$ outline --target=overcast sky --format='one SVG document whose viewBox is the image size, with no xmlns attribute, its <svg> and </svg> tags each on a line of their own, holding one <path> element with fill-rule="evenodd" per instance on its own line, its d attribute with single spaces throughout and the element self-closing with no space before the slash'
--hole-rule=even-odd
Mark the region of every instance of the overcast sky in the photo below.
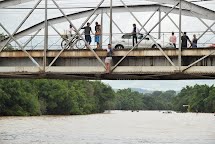
<svg viewBox="0 0 215 144">
<path fill-rule="evenodd" d="M 159 80 L 151 81 L 144 81 L 102 81 L 117 89 L 128 88 L 141 88 L 149 90 L 179 90 L 187 85 L 204 84 L 210 85 L 215 84 L 215 80 L 198 80 L 164 81 L 157 81 Z M 18 25 L 25 16 L 29 10 L 6 10 L 0 9 L 0 21 L 5 27 L 9 29 L 10 32 L 13 32 Z M 207 28 L 195 18 L 183 17 L 182 28 L 186 31 L 203 31 Z M 114 18 L 118 23 L 124 32 L 130 32 L 132 24 L 134 23 L 134 19 L 128 14 L 123 13 L 121 14 L 114 14 Z M 67 3 L 61 6 L 67 7 L 82 6 L 96 6 L 100 0 L 86 0 L 82 1 L 78 0 L 63 0 Z M 43 20 L 44 15 L 44 11 L 36 10 L 30 18 L 26 22 L 21 29 L 23 29 Z M 172 23 L 168 20 L 164 20 L 162 24 L 162 30 L 171 32 L 172 31 L 178 31 Z M 207 8 L 214 10 L 215 8 L 215 1 L 210 1 L 206 2 L 197 3 Z M 147 19 L 153 13 L 137 14 L 135 15 L 144 23 Z M 128 4 L 143 4 L 144 0 L 123 0 Z M 146 27 L 146 29 L 150 29 L 157 20 L 157 16 L 156 15 Z M 19 7 L 32 7 L 37 0 L 29 3 L 20 5 Z M 62 32 L 64 28 L 68 26 L 68 23 L 64 23 L 57 25 L 61 32 Z M 63 10 L 67 13 L 75 12 L 80 9 L 74 9 L 70 8 L 72 9 Z M 48 17 L 58 16 L 61 14 L 56 12 L 51 12 Z M 79 26 L 84 19 L 73 21 L 75 25 Z M 120 0 L 114 0 L 114 5 L 120 5 Z M 171 15 L 174 20 L 178 22 L 177 16 Z M 40 7 L 44 7 L 44 3 L 41 3 Z M 206 21 L 210 25 L 213 21 Z M 108 28 L 108 22 L 104 24 L 106 24 L 105 28 Z M 106 0 L 105 6 L 110 3 Z M 115 26 L 113 29 L 116 32 L 118 32 Z M 4 32 L 0 27 L 0 33 Z M 63 1 L 61 0 L 57 0 L 58 3 Z M 53 8 L 53 4 L 48 6 Z M 109 29 L 105 29 L 106 33 Z M 202 33 L 197 33 L 198 36 Z M 170 36 L 164 36 L 167 38 Z M 213 29 L 215 28 L 214 25 Z M 211 39 L 214 40 L 215 42 L 215 39 Z M 107 20 L 107 15 L 106 18 Z"/>
<path fill-rule="evenodd" d="M 115 89 L 133 88 L 141 88 L 147 90 L 160 90 L 164 91 L 169 90 L 173 90 L 180 91 L 182 88 L 188 86 L 186 85 L 192 86 L 196 85 L 194 84 L 204 85 L 206 85 L 204 84 L 212 86 L 211 85 L 215 84 L 215 80 L 132 80 L 134 81 L 130 80 L 112 81 L 114 80 L 106 81 L 107 80 L 103 81 L 103 82 L 109 85 Z"/>
</svg>

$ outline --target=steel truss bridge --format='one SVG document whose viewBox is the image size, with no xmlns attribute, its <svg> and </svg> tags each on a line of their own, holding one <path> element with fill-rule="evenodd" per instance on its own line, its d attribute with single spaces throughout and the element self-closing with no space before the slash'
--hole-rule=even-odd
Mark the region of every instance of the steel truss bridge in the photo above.
<svg viewBox="0 0 215 144">
<path fill-rule="evenodd" d="M 120 79 L 135 80 L 140 80 L 144 79 L 153 80 L 166 80 L 189 79 L 215 79 L 215 49 L 211 48 L 181 49 L 181 42 L 177 49 L 162 48 L 156 43 L 155 39 L 151 36 L 151 32 L 158 26 L 158 37 L 161 37 L 161 22 L 165 19 L 170 19 L 173 24 L 178 28 L 179 38 L 179 42 L 181 41 L 182 29 L 182 16 L 188 16 L 197 18 L 208 28 L 197 38 L 200 39 L 209 31 L 215 35 L 213 27 L 215 24 L 215 11 L 208 9 L 184 0 L 148 0 L 152 2 L 157 2 L 156 4 L 146 5 L 128 5 L 122 0 L 120 0 L 121 4 L 120 6 L 113 6 L 112 0 L 109 0 L 110 5 L 105 7 L 101 5 L 106 1 L 102 0 L 96 7 L 92 7 L 87 10 L 70 14 L 65 14 L 64 10 L 55 0 L 38 0 L 26 16 L 20 23 L 13 33 L 10 33 L 0 21 L 0 27 L 8 36 L 0 42 L 0 78 L 43 78 L 76 79 L 105 79 L 116 80 Z M 92 19 L 91 23 L 101 14 L 101 26 L 103 21 L 103 14 L 106 13 L 110 18 L 110 25 L 109 42 L 112 43 L 113 31 L 113 24 L 123 33 L 121 29 L 113 19 L 113 14 L 127 12 L 134 18 L 146 35 L 156 44 L 157 48 L 155 49 L 135 49 L 138 45 L 146 36 L 143 37 L 135 46 L 130 49 L 115 50 L 113 59 L 112 70 L 110 74 L 105 74 L 106 67 L 105 69 L 104 59 L 106 54 L 106 50 L 96 50 L 84 40 L 83 33 L 80 32 L 81 28 L 90 20 Z M 76 34 L 83 39 L 88 49 L 80 50 L 69 50 L 65 47 L 59 50 L 52 50 L 48 49 L 49 29 L 52 29 L 61 36 L 60 32 L 58 30 L 54 25 L 64 22 L 68 22 L 74 27 Z M 45 3 L 45 14 L 44 12 L 45 20 L 38 23 L 23 30 L 20 29 L 42 1 Z M 44 44 L 42 50 L 26 50 L 26 47 L 43 28 L 44 32 Z M 0 9 L 6 9 L 12 6 L 32 1 L 34 0 L 0 0 Z M 48 19 L 48 13 L 49 11 L 48 2 L 52 2 L 61 13 L 63 16 Z M 152 14 L 145 24 L 142 24 L 134 14 L 136 12 L 153 12 Z M 160 15 L 158 21 L 149 31 L 145 27 L 146 23 L 155 15 L 156 12 Z M 9 51 L 5 50 L 6 46 L 12 42 L 16 43 L 20 49 L 20 50 Z M 31 34 L 35 33 L 24 45 L 19 42 L 18 39 Z M 86 18 L 79 28 L 75 26 L 71 20 L 79 19 L 82 18 Z M 179 22 L 178 24 L 168 15 L 171 13 L 178 14 L 179 18 Z M 210 20 L 214 22 L 209 26 L 205 20 Z M 161 13 L 165 13 L 162 17 Z"/>
</svg>

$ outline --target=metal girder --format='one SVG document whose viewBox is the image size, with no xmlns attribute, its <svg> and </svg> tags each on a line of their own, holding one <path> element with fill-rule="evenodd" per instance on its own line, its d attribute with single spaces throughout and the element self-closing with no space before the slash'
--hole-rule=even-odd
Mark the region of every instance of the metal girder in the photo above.
<svg viewBox="0 0 215 144">
<path fill-rule="evenodd" d="M 136 49 L 131 52 L 127 57 L 161 57 L 164 55 L 157 49 L 147 48 L 145 49 Z M 62 58 L 93 58 L 94 56 L 94 54 L 89 50 L 79 50 L 73 49 L 75 50 L 68 50 L 63 52 L 60 56 Z M 182 51 L 182 55 L 188 57 L 201 57 L 206 55 L 209 53 L 214 52 L 214 49 L 212 48 L 193 48 L 191 49 L 185 49 Z M 15 51 L 4 51 L 0 53 L 0 57 L 3 58 L 9 58 L 7 57 L 14 58 L 27 58 L 28 56 L 21 51 L 19 50 Z M 32 50 L 27 52 L 33 57 L 38 58 L 42 58 L 43 56 L 43 51 L 41 50 Z M 178 55 L 178 51 L 175 49 L 169 48 L 171 49 L 163 49 L 166 54 L 171 57 L 177 57 Z M 130 49 L 124 49 L 122 50 L 115 50 L 114 52 L 114 56 L 117 57 L 121 57 L 125 55 L 129 50 Z M 47 51 L 47 56 L 48 58 L 52 58 L 56 56 L 59 52 L 59 50 L 51 50 Z M 95 51 L 99 57 L 106 57 L 106 51 L 101 49 Z M 212 57 L 215 57 L 215 53 L 211 54 Z"/>
<path fill-rule="evenodd" d="M 202 15 L 207 16 L 204 18 L 208 19 L 212 19 L 210 17 L 215 17 L 214 15 L 214 11 L 211 10 L 200 6 L 190 2 L 188 2 L 184 0 L 182 0 L 182 8 L 186 8 L 188 9 L 186 10 L 191 10 Z M 0 2 L 0 8 L 7 7 L 19 4 L 25 3 L 30 1 L 34 1 L 32 0 L 4 0 Z M 156 2 L 160 4 L 172 4 L 172 5 L 177 1 L 181 1 L 179 0 L 149 0 L 147 1 Z M 187 8 L 188 6 L 191 8 Z M 151 5 L 146 5 L 149 6 Z M 215 18 L 212 18 L 214 19 L 215 19 Z"/>
<path fill-rule="evenodd" d="M 22 50 L 29 58 L 37 67 L 41 67 L 40 66 L 34 58 L 25 50 L 23 46 L 18 43 L 16 39 L 15 41 L 15 39 L 7 30 L 0 22 L 0 27 L 2 27 L 6 33 L 10 36 L 11 40 L 12 38 Z"/>
<path fill-rule="evenodd" d="M 161 22 L 160 22 L 158 28 L 158 39 L 162 38 L 161 37 Z M 162 21 L 161 20 L 161 11 L 159 7 L 158 12 L 158 21 Z"/>
<path fill-rule="evenodd" d="M 210 30 L 215 24 L 215 22 L 213 22 L 207 29 L 206 31 L 205 29 L 205 32 L 201 34 L 198 38 L 198 41 L 201 37 L 202 39 L 202 36 Z"/>
<path fill-rule="evenodd" d="M 215 51 L 213 51 L 208 54 L 199 59 L 186 67 L 186 68 L 182 70 L 185 71 L 193 66 L 199 62 L 203 60 L 211 55 L 215 53 Z M 205 31 L 211 30 L 211 32 L 215 34 L 215 32 L 211 29 L 213 28 L 209 28 L 211 27 L 209 26 L 200 18 L 194 13 L 191 11 L 195 17 L 196 16 L 208 29 Z"/>
<path fill-rule="evenodd" d="M 192 11 L 201 15 L 205 17 L 205 19 L 208 19 L 210 17 L 215 17 L 215 11 L 211 10 L 195 4 L 184 0 L 150 0 L 148 1 L 156 2 L 160 4 L 170 4 L 174 5 L 174 3 L 178 1 L 178 2 L 181 1 L 181 4 L 182 8 L 187 10 Z"/>
<path fill-rule="evenodd" d="M 130 11 L 135 12 L 147 12 L 156 11 L 159 7 L 161 11 L 162 12 L 167 12 L 172 8 L 168 6 L 164 6 L 155 4 L 156 5 L 131 5 L 133 6 L 128 5 Z M 44 21 L 41 22 L 36 24 L 15 34 L 14 37 L 17 39 L 21 38 L 34 32 L 44 27 Z M 94 10 L 92 9 L 88 10 L 87 10 L 71 14 L 68 14 L 67 16 L 70 20 L 74 20 L 86 17 Z M 59 23 L 66 22 L 66 20 L 62 15 L 61 17 L 51 18 L 53 19 L 48 19 L 48 22 L 52 23 L 53 25 Z M 113 9 L 113 13 L 118 13 L 127 12 L 127 10 L 123 8 L 125 7 L 123 6 L 114 6 Z M 96 10 L 95 15 L 100 14 L 102 10 L 105 13 L 109 13 L 110 11 L 111 10 L 107 7 L 101 7 Z M 210 16 L 206 17 L 201 14 L 196 14 L 201 18 L 212 20 L 214 20 L 215 18 L 215 14 Z M 188 16 L 192 16 L 193 17 L 192 13 L 188 10 L 182 9 L 182 15 Z M 179 10 L 180 9 L 176 8 L 170 13 L 179 14 Z M 8 40 L 7 39 L 3 41 L 0 44 L 1 45 L 6 44 L 4 43 Z"/>
<path fill-rule="evenodd" d="M 215 31 L 211 28 L 213 27 L 208 26 L 205 22 L 194 13 L 193 12 L 194 17 L 195 15 L 197 19 L 198 18 L 207 28 L 208 29 L 213 33 L 215 34 Z M 198 37 L 198 39 L 199 39 L 199 38 Z"/>
<path fill-rule="evenodd" d="M 97 59 L 103 66 L 105 69 L 105 64 L 103 62 L 100 58 L 91 47 L 87 41 L 85 39 L 80 33 L 79 31 L 81 30 L 81 29 L 87 22 L 96 11 L 100 5 L 105 1 L 103 0 L 101 0 L 101 1 L 93 11 L 82 24 L 78 30 L 68 18 L 66 15 L 55 1 L 56 0 L 52 0 L 52 1 L 59 10 L 74 29 L 76 33 L 76 34 L 73 35 L 71 39 L 71 40 L 70 39 L 67 45 L 66 43 L 66 45 L 58 54 L 52 61 L 49 65 L 48 68 L 48 70 L 61 54 L 64 50 L 66 46 L 67 47 L 73 38 L 77 35 L 80 36 L 85 43 L 87 47 L 87 49 L 88 47 Z"/>
<path fill-rule="evenodd" d="M 123 34 L 123 31 L 121 29 L 113 19 L 112 20 L 113 24 L 117 27 L 119 31 Z M 106 15 L 110 18 L 109 14 L 107 12 Z"/>
<path fill-rule="evenodd" d="M 45 73 L 47 63 L 46 54 L 46 53 L 48 49 L 48 37 L 49 39 L 48 34 L 48 26 L 49 26 L 47 18 L 48 18 L 48 8 L 47 10 L 48 6 L 48 0 L 45 0 L 45 20 L 44 25 L 45 23 L 44 34 L 44 50 L 43 65 L 43 70 Z"/>
<path fill-rule="evenodd" d="M 138 23 L 141 27 L 146 33 L 145 37 L 144 35 L 143 37 L 140 41 L 139 39 L 139 42 L 135 43 L 137 44 L 133 46 L 126 54 L 126 55 L 123 56 L 115 65 L 111 70 L 112 71 L 114 71 L 121 62 L 126 58 L 128 54 L 132 52 L 139 44 L 146 36 L 147 34 L 149 37 L 156 45 L 161 52 L 172 65 L 172 66 L 176 66 L 175 65 L 172 61 L 165 53 L 161 48 L 156 42 L 150 35 L 150 32 L 156 27 L 157 27 L 158 24 L 172 11 L 178 4 L 177 2 L 174 6 L 174 7 L 169 10 L 165 15 L 165 16 L 162 17 L 161 20 L 152 27 L 151 30 L 147 31 L 144 27 L 130 10 L 123 1 L 124 0 L 120 0 L 124 6 L 127 11 L 128 9 L 128 11 Z"/>
<path fill-rule="evenodd" d="M 179 45 L 178 52 L 179 50 L 178 59 L 178 63 L 179 71 L 181 71 L 182 61 L 182 50 L 181 46 L 182 44 L 181 40 L 182 32 L 181 34 L 182 28 L 182 0 L 179 0 Z"/>
<path fill-rule="evenodd" d="M 58 30 L 50 23 L 49 24 L 55 31 L 58 35 L 62 37 L 62 36 Z M 99 15 L 95 15 L 93 19 L 89 22 L 90 24 L 91 25 L 95 20 L 98 16 Z M 75 44 L 77 40 L 76 41 L 69 47 L 73 47 Z M 81 35 L 85 34 L 84 33 L 84 32 L 85 31 L 81 32 Z"/>
<path fill-rule="evenodd" d="M 22 26 L 34 11 L 37 6 L 39 5 L 42 0 L 38 0 L 38 1 L 26 16 L 21 22 L 12 34 L 12 35 L 16 40 L 16 37 L 14 37 L 15 35 Z M 0 45 L 0 53 L 2 51 L 7 44 L 11 41 L 12 37 L 8 37 L 10 38 L 6 39 L 4 43 L 2 44 L 4 45 Z M 39 29 L 41 29 L 40 27 Z"/>
<path fill-rule="evenodd" d="M 148 74 L 156 75 L 171 74 L 177 74 L 175 71 L 174 67 L 170 66 L 119 66 L 115 71 L 113 74 L 119 74 L 121 75 L 126 74 L 130 74 L 134 75 L 135 74 L 139 75 Z M 80 74 L 78 75 L 85 74 L 103 74 L 104 72 L 104 68 L 101 66 L 56 66 L 51 68 L 45 72 L 47 72 L 47 74 L 53 73 L 54 74 L 60 74 L 58 73 L 65 74 Z M 9 67 L 0 67 L 0 76 L 1 74 L 16 73 L 25 74 L 27 73 L 32 74 L 40 72 L 40 71 L 39 67 L 26 66 L 26 67 L 21 66 L 19 67 L 17 66 L 13 67 L 7 66 Z M 207 66 L 209 67 L 201 66 L 195 66 L 185 72 L 178 74 L 188 74 L 192 75 L 192 74 L 196 75 L 197 74 L 206 75 L 213 74 L 215 77 L 215 70 L 214 66 Z M 182 68 L 186 68 L 184 67 L 182 66 Z"/>
<path fill-rule="evenodd" d="M 170 19 L 170 20 L 175 26 L 179 31 L 180 28 L 179 27 L 169 15 L 166 16 Z"/>
<path fill-rule="evenodd" d="M 143 26 L 142 28 L 141 26 L 140 33 L 142 29 L 143 31 L 143 27 L 145 27 L 152 18 L 156 13 L 158 10 L 157 8 L 156 12 L 155 10 L 153 14 L 152 12 L 152 14 L 148 19 Z M 160 9 L 160 8 L 159 7 L 159 9 Z"/>
<path fill-rule="evenodd" d="M 112 27 L 113 23 L 113 0 L 110 0 L 110 18 L 109 16 L 110 23 L 110 27 L 109 40 L 109 44 L 112 44 L 113 30 L 113 25 Z"/>
<path fill-rule="evenodd" d="M 0 9 L 3 8 L 4 8 L 12 6 L 17 5 L 28 2 L 32 1 L 34 0 L 2 0 L 4 1 L 0 1 Z"/>
</svg>

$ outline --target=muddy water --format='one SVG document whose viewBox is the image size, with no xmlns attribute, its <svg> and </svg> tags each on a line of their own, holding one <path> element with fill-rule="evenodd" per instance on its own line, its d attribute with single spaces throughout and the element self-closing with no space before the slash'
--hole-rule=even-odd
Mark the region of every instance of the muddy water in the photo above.
<svg viewBox="0 0 215 144">
<path fill-rule="evenodd" d="M 154 111 L 127 112 L 117 111 L 112 111 L 111 113 L 105 114 L 98 114 L 82 116 L 53 116 L 31 117 L 0 117 L 0 144 L 76 144 L 165 144 L 169 143 L 174 144 L 215 144 L 215 116 L 212 114 L 198 114 L 188 113 L 184 114 L 180 113 L 164 114 L 162 112 Z"/>
</svg>

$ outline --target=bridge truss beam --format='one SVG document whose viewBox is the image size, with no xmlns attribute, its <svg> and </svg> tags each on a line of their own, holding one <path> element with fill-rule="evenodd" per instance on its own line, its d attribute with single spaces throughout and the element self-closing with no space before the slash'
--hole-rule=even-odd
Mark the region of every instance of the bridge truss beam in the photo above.
<svg viewBox="0 0 215 144">
<path fill-rule="evenodd" d="M 172 8 L 168 6 L 156 5 L 158 4 L 155 4 L 151 5 L 144 5 L 128 6 L 131 12 L 148 12 L 155 11 L 160 8 L 160 11 L 165 13 L 167 12 Z M 28 35 L 38 30 L 39 29 L 44 28 L 44 21 L 41 22 L 36 24 L 15 34 L 14 37 L 17 39 L 21 38 L 26 35 Z M 94 9 L 89 9 L 91 10 L 88 10 L 71 14 L 68 14 L 67 16 L 70 20 L 74 20 L 86 17 L 90 15 L 93 10 Z M 63 15 L 59 17 L 53 18 L 52 19 L 48 19 L 48 22 L 52 23 L 53 25 L 56 24 L 61 23 L 66 21 L 66 20 Z M 209 10 L 211 14 L 208 16 L 203 15 L 199 12 L 200 13 L 195 13 L 201 18 L 202 18 L 210 20 L 214 20 L 215 18 L 215 16 L 214 11 Z M 114 6 L 113 9 L 113 13 L 117 13 L 128 12 L 124 7 L 125 6 Z M 110 13 L 110 9 L 107 7 L 101 7 L 96 10 L 95 15 L 100 14 L 102 13 L 100 12 L 109 13 Z M 191 10 L 182 9 L 181 15 L 190 16 L 194 17 L 193 16 L 193 14 L 189 11 Z M 179 14 L 179 8 L 176 8 L 170 13 Z M 5 44 L 5 41 L 2 41 L 0 44 L 1 45 Z"/>
<path fill-rule="evenodd" d="M 203 74 L 209 74 L 203 70 L 199 70 L 196 65 L 196 64 L 210 56 L 214 54 L 215 51 L 213 51 L 194 62 L 187 66 L 182 66 L 181 63 L 182 54 L 181 47 L 181 16 L 184 15 L 195 16 L 207 27 L 206 31 L 210 30 L 211 32 L 215 33 L 212 28 L 215 22 L 209 27 L 201 18 L 211 19 L 215 20 L 215 15 L 214 11 L 209 10 L 188 2 L 183 0 L 165 0 L 161 2 L 163 3 L 167 2 L 173 5 L 173 7 L 164 6 L 160 5 L 142 6 L 131 6 L 129 7 L 121 0 L 123 6 L 112 7 L 112 0 L 110 2 L 110 7 L 100 8 L 100 7 L 104 0 L 99 3 L 95 9 L 88 10 L 80 12 L 73 14 L 66 15 L 60 7 L 55 0 L 52 1 L 60 12 L 64 15 L 61 17 L 51 19 L 47 19 L 48 9 L 47 4 L 48 6 L 47 0 L 45 0 L 45 20 L 33 26 L 18 33 L 17 32 L 24 23 L 37 7 L 42 0 L 39 0 L 28 14 L 11 35 L 0 22 L 0 25 L 10 37 L 3 42 L 3 46 L 0 50 L 0 53 L 7 44 L 13 40 L 17 43 L 24 53 L 26 53 L 28 57 L 37 67 L 34 72 L 34 70 L 29 72 L 27 67 L 27 74 L 32 72 L 37 74 L 42 72 L 54 73 L 58 73 L 63 75 L 69 73 L 69 74 L 82 73 L 89 74 L 96 73 L 100 75 L 104 72 L 105 64 L 95 51 L 91 47 L 86 41 L 80 32 L 81 28 L 87 23 L 93 15 L 97 15 L 105 13 L 110 13 L 110 16 L 108 15 L 110 19 L 110 36 L 109 34 L 110 44 L 112 41 L 112 23 L 114 23 L 112 17 L 112 12 L 129 12 L 138 23 L 145 32 L 156 45 L 164 57 L 168 60 L 171 65 L 171 69 L 170 66 L 157 67 L 136 66 L 136 68 L 130 66 L 126 68 L 119 65 L 138 45 L 146 36 L 145 36 L 130 50 L 124 54 L 122 58 L 113 66 L 112 71 L 114 75 L 122 74 L 122 75 L 126 76 L 130 75 L 130 78 L 133 79 L 137 78 L 140 79 L 153 79 L 153 77 L 160 77 L 159 73 L 161 72 L 163 76 L 173 73 L 178 72 L 182 75 L 187 74 L 193 74 L 193 78 L 197 74 L 191 70 L 198 70 L 204 75 L 199 75 L 203 78 L 210 77 Z M 78 67 L 82 70 L 79 71 L 71 69 L 67 70 L 64 69 L 68 67 L 53 67 L 53 65 L 63 52 L 73 38 L 77 35 L 83 39 L 87 47 L 102 66 L 104 68 L 96 67 L 100 70 L 92 70 L 93 67 L 87 69 L 82 66 Z M 179 14 L 179 26 L 169 17 L 172 22 L 176 25 L 179 30 L 179 39 L 178 62 L 178 67 L 175 64 L 159 45 L 155 41 L 150 34 L 154 28 L 155 29 L 159 24 L 159 32 L 161 27 L 161 23 L 164 18 L 167 17 L 170 12 Z M 72 37 L 66 45 L 53 59 L 48 66 L 46 60 L 47 56 L 48 42 L 48 26 L 50 26 L 60 35 L 56 28 L 52 25 L 58 23 L 65 21 L 69 22 L 75 30 L 76 34 L 72 36 Z M 42 28 L 45 28 L 44 47 L 43 67 L 43 71 L 40 64 L 24 49 L 27 44 L 23 46 L 18 43 L 16 39 L 22 34 L 32 33 L 34 31 L 38 30 L 34 36 L 36 36 Z M 154 10 L 154 12 L 143 26 L 133 13 L 143 11 L 142 7 L 145 7 L 144 11 L 150 11 Z M 157 11 L 159 11 L 159 20 L 148 32 L 144 27 Z M 71 19 L 80 18 L 81 17 L 87 17 L 83 24 L 77 29 L 70 20 Z M 165 12 L 165 16 L 161 17 L 161 12 Z M 6 71 L 0 69 L 0 75 Z M 20 75 L 16 69 L 14 74 Z M 154 76 L 149 76 L 152 75 L 151 71 L 154 71 Z M 33 37 L 26 42 L 29 43 L 33 38 Z M 161 1 L 155 0 L 150 0 L 153 1 L 159 2 Z M 98 77 L 109 78 L 108 77 L 98 76 Z M 119 30 L 121 29 L 115 24 Z M 71 66 L 70 68 L 76 68 Z M 154 70 L 158 68 L 160 70 Z M 170 69 L 169 71 L 166 69 Z M 150 72 L 147 70 L 151 70 Z M 147 76 L 140 76 L 145 75 Z"/>
<path fill-rule="evenodd" d="M 0 1 L 0 9 L 3 8 L 7 8 L 8 7 L 17 5 L 25 3 L 32 1 L 33 0 L 2 0 L 4 1 Z"/>
</svg>

